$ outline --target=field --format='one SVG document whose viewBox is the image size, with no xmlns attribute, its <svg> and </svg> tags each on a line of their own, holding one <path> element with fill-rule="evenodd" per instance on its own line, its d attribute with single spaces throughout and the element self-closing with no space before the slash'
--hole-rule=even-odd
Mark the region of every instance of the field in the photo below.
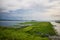
<svg viewBox="0 0 60 40">
<path fill-rule="evenodd" d="M 15 25 L 15 28 L 12 27 L 2 27 L 2 26 L 0 26 L 0 40 L 49 40 L 48 36 L 53 36 L 53 35 L 56 35 L 54 28 L 53 28 L 53 25 L 50 22 L 24 22 L 24 23 L 20 23 L 20 25 Z M 20 25 L 23 25 L 23 26 L 20 26 Z M 18 27 L 19 26 L 19 27 Z M 20 27 L 20 28 L 19 27 Z"/>
</svg>

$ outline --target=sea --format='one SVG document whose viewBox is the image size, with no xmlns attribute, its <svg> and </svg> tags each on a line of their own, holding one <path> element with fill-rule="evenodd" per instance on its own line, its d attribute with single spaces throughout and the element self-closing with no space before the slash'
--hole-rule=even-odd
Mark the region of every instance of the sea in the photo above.
<svg viewBox="0 0 60 40">
<path fill-rule="evenodd" d="M 27 22 L 25 21 L 0 21 L 0 26 L 11 26 L 16 25 L 20 23 Z"/>
</svg>

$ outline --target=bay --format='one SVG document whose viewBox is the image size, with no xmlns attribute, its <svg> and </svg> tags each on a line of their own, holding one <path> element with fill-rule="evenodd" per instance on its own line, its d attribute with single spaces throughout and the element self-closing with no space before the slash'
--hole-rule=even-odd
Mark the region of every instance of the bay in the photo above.
<svg viewBox="0 0 60 40">
<path fill-rule="evenodd" d="M 11 26 L 16 25 L 20 23 L 27 22 L 25 21 L 0 21 L 0 26 Z"/>
</svg>

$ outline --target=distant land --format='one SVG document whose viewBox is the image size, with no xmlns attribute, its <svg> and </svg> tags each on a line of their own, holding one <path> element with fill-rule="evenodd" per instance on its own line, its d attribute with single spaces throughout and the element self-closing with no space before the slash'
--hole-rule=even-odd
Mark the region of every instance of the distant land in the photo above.
<svg viewBox="0 0 60 40">
<path fill-rule="evenodd" d="M 54 22 L 59 23 L 60 23 L 60 20 L 57 20 Z"/>
<path fill-rule="evenodd" d="M 4 19 L 0 19 L 0 21 L 29 21 L 27 20 L 16 20 Z"/>
</svg>

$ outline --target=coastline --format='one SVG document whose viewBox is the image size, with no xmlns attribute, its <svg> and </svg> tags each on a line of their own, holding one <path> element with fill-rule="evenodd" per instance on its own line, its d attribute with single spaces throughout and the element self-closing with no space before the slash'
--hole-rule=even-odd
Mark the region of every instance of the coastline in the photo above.
<svg viewBox="0 0 60 40">
<path fill-rule="evenodd" d="M 54 27 L 54 28 L 57 33 L 57 35 L 59 35 L 60 37 L 60 23 L 52 22 L 51 23 Z"/>
</svg>

